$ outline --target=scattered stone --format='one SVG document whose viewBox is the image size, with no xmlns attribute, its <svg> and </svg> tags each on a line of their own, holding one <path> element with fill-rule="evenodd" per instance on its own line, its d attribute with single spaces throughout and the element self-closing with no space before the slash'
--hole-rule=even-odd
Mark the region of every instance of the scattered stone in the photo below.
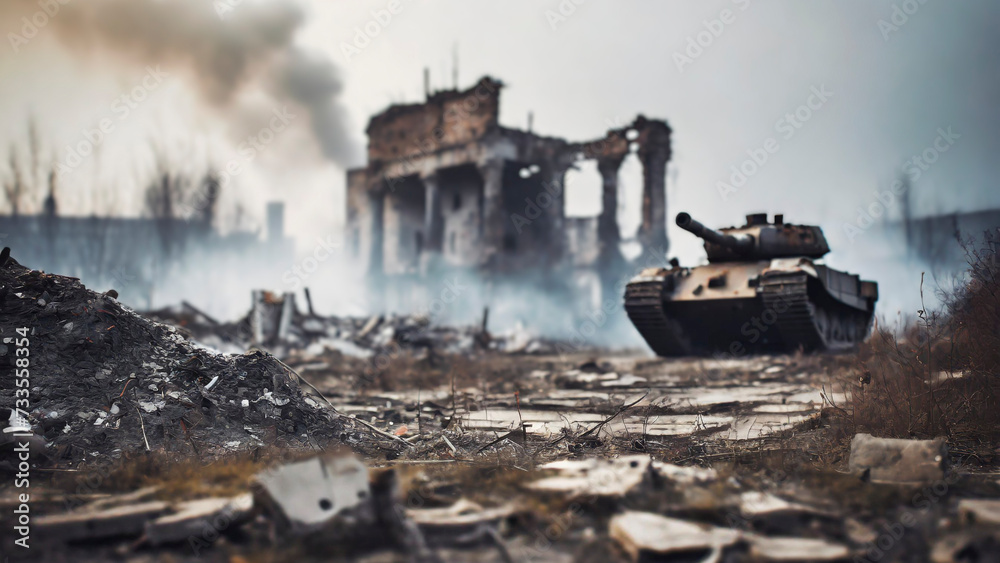
<svg viewBox="0 0 1000 563">
<path fill-rule="evenodd" d="M 680 466 L 663 462 L 653 461 L 652 466 L 653 470 L 662 477 L 678 484 L 685 485 L 702 484 L 714 481 L 719 477 L 716 470 L 712 468 L 703 468 L 691 466 Z"/>
<path fill-rule="evenodd" d="M 945 439 L 941 438 L 930 440 L 914 440 L 877 438 L 867 434 L 857 434 L 852 441 L 849 466 L 851 472 L 879 483 L 927 483 L 943 479 L 947 454 Z"/>
<path fill-rule="evenodd" d="M 958 510 L 961 520 L 967 524 L 973 525 L 977 524 L 995 526 L 1000 525 L 1000 500 L 996 499 L 962 499 L 958 505 Z"/>
<path fill-rule="evenodd" d="M 768 537 L 755 535 L 749 537 L 752 556 L 762 561 L 795 563 L 834 561 L 848 560 L 852 551 L 846 546 L 820 539 L 816 539 L 789 537 Z"/>
<path fill-rule="evenodd" d="M 156 486 L 144 487 L 128 493 L 112 495 L 96 500 L 81 507 L 76 511 L 80 512 L 95 512 L 125 505 L 132 505 L 140 501 L 144 501 L 157 493 L 161 489 Z"/>
<path fill-rule="evenodd" d="M 517 508 L 512 504 L 486 509 L 477 503 L 462 498 L 449 507 L 420 509 L 407 509 L 406 514 L 407 518 L 415 523 L 430 543 L 440 545 L 454 543 L 457 537 L 474 536 L 485 527 L 495 529 L 500 527 L 501 522 L 517 513 Z"/>
<path fill-rule="evenodd" d="M 610 535 L 634 561 L 659 556 L 676 556 L 680 555 L 697 556 L 707 560 L 717 560 L 723 549 L 734 544 L 741 539 L 742 533 L 737 530 L 693 523 L 646 512 L 627 511 L 612 518 L 609 527 Z M 717 558 L 711 559 L 704 557 L 711 554 Z"/>
<path fill-rule="evenodd" d="M 994 533 L 962 531 L 947 535 L 935 542 L 932 546 L 929 559 L 933 563 L 978 562 L 991 562 L 1000 561 L 1000 539 Z"/>
<path fill-rule="evenodd" d="M 175 512 L 147 522 L 145 526 L 146 540 L 154 546 L 185 541 L 189 538 L 213 537 L 212 531 L 217 533 L 246 521 L 253 509 L 253 497 L 249 492 L 234 498 L 207 498 L 185 502 L 174 507 Z"/>
<path fill-rule="evenodd" d="M 535 491 L 564 494 L 572 498 L 584 496 L 613 497 L 623 497 L 640 486 L 649 478 L 652 461 L 648 455 L 632 455 L 609 460 L 605 459 L 566 460 L 549 463 L 538 467 L 543 470 L 555 470 L 558 475 L 539 480 L 529 484 L 528 488 Z"/>
<path fill-rule="evenodd" d="M 740 496 L 740 510 L 742 515 L 747 518 L 754 518 L 783 515 L 795 516 L 812 515 L 828 515 L 828 513 L 807 505 L 788 501 L 770 493 L 755 491 L 747 491 Z"/>
<path fill-rule="evenodd" d="M 122 506 L 95 512 L 72 512 L 39 517 L 32 525 L 42 537 L 65 542 L 102 539 L 123 536 L 136 536 L 142 533 L 147 521 L 160 516 L 169 510 L 169 503 L 158 501 Z"/>
</svg>

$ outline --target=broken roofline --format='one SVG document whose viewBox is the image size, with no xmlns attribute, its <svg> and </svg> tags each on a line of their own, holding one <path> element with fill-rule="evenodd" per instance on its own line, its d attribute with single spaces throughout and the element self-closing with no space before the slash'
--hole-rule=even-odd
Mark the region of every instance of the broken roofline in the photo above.
<svg viewBox="0 0 1000 563">
<path fill-rule="evenodd" d="M 392 119 L 411 113 L 418 113 L 426 107 L 433 105 L 442 105 L 446 102 L 473 96 L 479 99 L 484 99 L 492 95 L 498 97 L 500 89 L 506 86 L 503 82 L 486 75 L 469 88 L 461 91 L 455 89 L 441 90 L 429 95 L 424 102 L 408 104 L 393 104 L 381 112 L 372 116 L 366 129 L 366 133 L 371 134 L 373 128 L 377 127 Z"/>
<path fill-rule="evenodd" d="M 561 138 L 538 135 L 530 131 L 501 126 L 499 122 L 499 95 L 504 83 L 487 75 L 467 90 L 446 90 L 430 94 L 424 103 L 393 105 L 371 119 L 366 130 L 369 140 L 369 168 L 377 167 L 379 163 L 405 162 L 465 147 L 471 144 L 505 137 L 521 144 L 527 142 L 557 158 L 569 162 L 588 159 L 619 161 L 628 154 L 634 142 L 641 156 L 648 152 L 665 153 L 669 160 L 671 130 L 665 121 L 648 119 L 642 113 L 631 123 L 620 128 L 608 130 L 604 137 L 584 142 L 570 142 Z"/>
</svg>

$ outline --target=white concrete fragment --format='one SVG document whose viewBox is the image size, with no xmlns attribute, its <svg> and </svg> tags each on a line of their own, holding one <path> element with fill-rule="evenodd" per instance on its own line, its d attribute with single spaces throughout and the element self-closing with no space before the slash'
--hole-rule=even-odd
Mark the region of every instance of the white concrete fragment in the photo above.
<svg viewBox="0 0 1000 563">
<path fill-rule="evenodd" d="M 633 374 L 627 374 L 600 382 L 601 387 L 630 387 L 639 384 L 643 384 L 647 382 L 647 378 L 636 376 Z"/>
<path fill-rule="evenodd" d="M 562 460 L 543 465 L 538 469 L 558 471 L 556 476 L 544 478 L 529 484 L 528 488 L 536 491 L 565 494 L 571 497 L 589 496 L 612 497 L 621 497 L 640 486 L 650 473 L 651 459 L 645 455 L 632 455 L 610 460 L 593 458 L 585 460 Z"/>
<path fill-rule="evenodd" d="M 805 561 L 816 562 L 845 560 L 850 557 L 851 551 L 847 546 L 820 539 L 789 537 L 769 537 L 754 535 L 749 537 L 751 549 L 751 556 L 756 560 L 774 562 L 800 562 Z"/>
<path fill-rule="evenodd" d="M 516 509 L 512 503 L 493 508 L 487 509 L 476 503 L 463 498 L 448 507 L 421 509 L 406 509 L 406 516 L 424 530 L 434 532 L 452 531 L 460 534 L 462 529 L 475 528 L 484 524 L 493 524 L 514 514 Z"/>
<path fill-rule="evenodd" d="M 157 411 L 165 406 L 165 401 L 161 400 L 155 400 L 150 402 L 144 401 L 140 401 L 139 406 L 147 413 L 152 413 Z"/>
<path fill-rule="evenodd" d="M 867 472 L 872 482 L 893 483 L 925 483 L 943 479 L 947 453 L 945 440 L 941 438 L 930 440 L 914 440 L 877 438 L 867 434 L 858 434 L 852 439 L 849 466 L 851 473 L 862 474 Z"/>
<path fill-rule="evenodd" d="M 751 518 L 780 514 L 828 515 L 828 513 L 819 509 L 803 504 L 788 501 L 770 493 L 754 491 L 748 491 L 740 495 L 740 510 L 744 517 Z"/>
<path fill-rule="evenodd" d="M 304 531 L 323 524 L 347 509 L 357 506 L 370 497 L 370 492 L 367 467 L 355 457 L 341 456 L 342 457 L 314 458 L 309 460 L 280 466 L 258 475 L 257 480 L 270 500 L 281 512 L 294 532 Z"/>
<path fill-rule="evenodd" d="M 710 482 L 715 480 L 719 477 L 715 469 L 709 468 L 703 468 L 691 466 L 680 466 L 663 462 L 653 461 L 652 466 L 653 470 L 663 477 L 669 480 L 677 483 L 686 485 Z"/>
<path fill-rule="evenodd" d="M 711 552 L 717 556 L 723 548 L 733 545 L 742 538 L 742 533 L 738 530 L 694 523 L 645 512 L 628 511 L 613 517 L 609 525 L 609 534 L 635 562 L 648 555 L 671 556 L 688 553 Z"/>
</svg>

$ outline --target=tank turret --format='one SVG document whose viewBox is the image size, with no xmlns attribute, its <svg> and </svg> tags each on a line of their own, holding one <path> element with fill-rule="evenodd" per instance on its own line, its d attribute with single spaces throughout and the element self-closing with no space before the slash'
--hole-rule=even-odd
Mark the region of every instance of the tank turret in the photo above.
<svg viewBox="0 0 1000 563">
<path fill-rule="evenodd" d="M 677 215 L 676 224 L 683 229 L 705 240 L 705 248 L 710 262 L 722 262 L 797 257 L 819 258 L 827 254 L 830 250 L 821 228 L 817 226 L 785 224 L 781 214 L 776 214 L 773 222 L 769 222 L 766 213 L 748 215 L 745 226 L 733 227 L 716 230 L 706 227 L 683 212 Z"/>
<path fill-rule="evenodd" d="M 724 247 L 736 253 L 744 254 L 753 250 L 754 246 L 754 240 L 751 236 L 743 234 L 732 235 L 711 229 L 694 219 L 686 212 L 680 212 L 676 218 L 676 224 L 683 229 L 714 245 Z"/>
</svg>

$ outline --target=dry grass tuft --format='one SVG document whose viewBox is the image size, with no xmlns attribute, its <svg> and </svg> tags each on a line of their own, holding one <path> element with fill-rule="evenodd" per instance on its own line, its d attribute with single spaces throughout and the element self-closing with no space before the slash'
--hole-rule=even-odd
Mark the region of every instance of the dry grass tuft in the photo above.
<svg viewBox="0 0 1000 563">
<path fill-rule="evenodd" d="M 868 432 L 881 437 L 914 438 L 947 437 L 953 454 L 993 465 L 1000 442 L 1000 237 L 989 233 L 977 246 L 967 245 L 970 275 L 966 284 L 945 297 L 944 310 L 938 313 L 920 310 L 919 319 L 898 338 L 890 330 L 878 330 L 861 350 L 858 359 L 855 387 L 851 400 L 844 412 L 849 432 Z"/>
</svg>

